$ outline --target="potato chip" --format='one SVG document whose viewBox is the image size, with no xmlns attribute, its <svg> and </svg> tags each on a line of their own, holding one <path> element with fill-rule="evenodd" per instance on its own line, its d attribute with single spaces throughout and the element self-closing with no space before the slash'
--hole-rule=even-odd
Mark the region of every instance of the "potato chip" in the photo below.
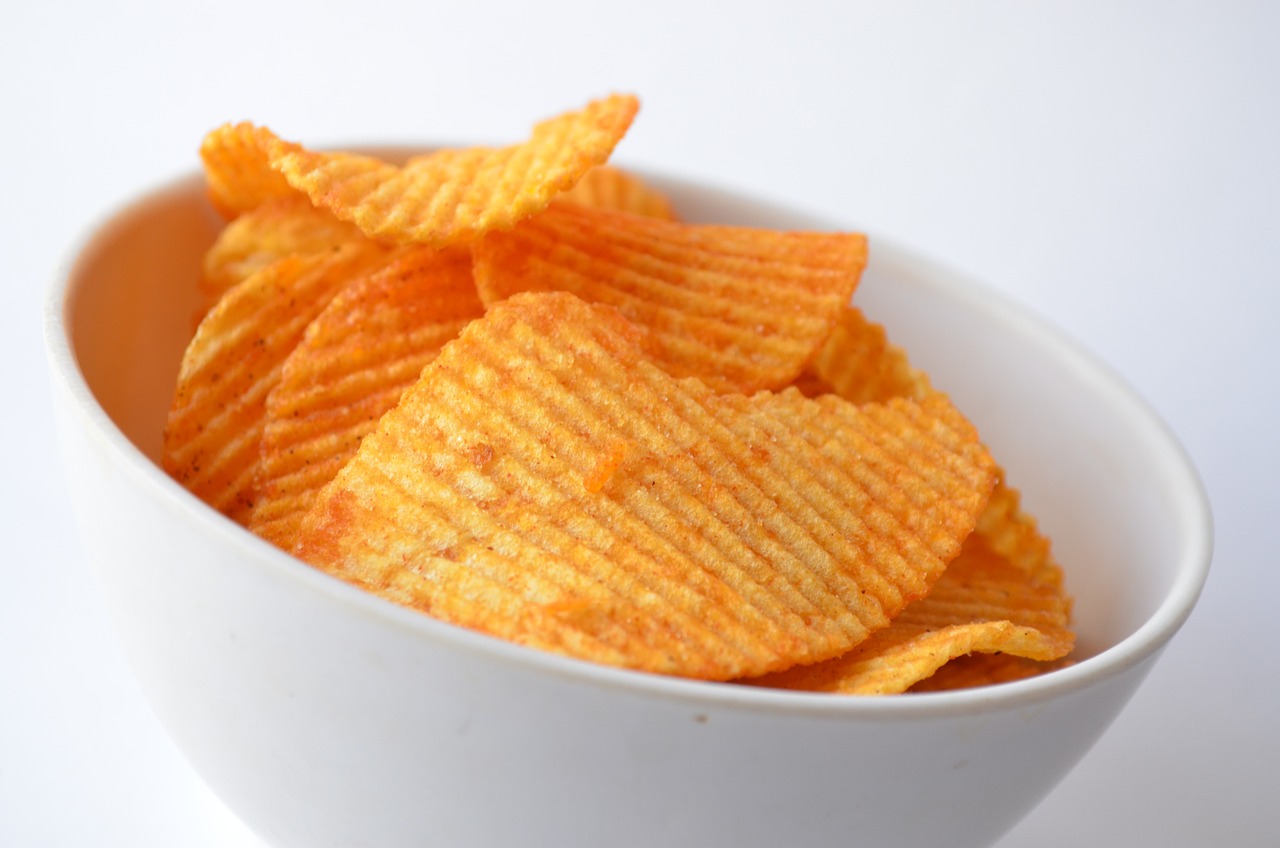
<svg viewBox="0 0 1280 848">
<path fill-rule="evenodd" d="M 806 394 L 815 395 L 830 391 L 856 403 L 886 400 L 895 397 L 924 398 L 934 391 L 927 375 L 910 364 L 905 351 L 890 342 L 883 327 L 869 320 L 858 308 L 850 306 L 843 311 L 838 324 L 810 363 L 802 380 Z M 1062 570 L 1052 557 L 1049 539 L 1039 532 L 1036 521 L 1022 509 L 1020 493 L 1007 484 L 1004 471 L 1000 468 L 996 487 L 976 531 L 992 550 L 1020 568 L 1036 583 L 1062 588 Z"/>
<path fill-rule="evenodd" d="M 866 260 L 866 239 L 859 234 L 784 232 L 721 226 L 696 226 L 559 202 L 507 232 L 492 233 L 475 246 L 475 275 L 482 299 L 490 305 L 521 291 L 569 291 L 588 301 L 613 305 L 630 320 L 650 330 L 651 356 L 675 377 L 695 376 L 719 390 L 745 392 L 781 388 L 793 380 L 834 325 L 857 285 Z"/>
<path fill-rule="evenodd" d="M 588 171 L 578 183 L 560 195 L 557 199 L 597 208 L 611 209 L 644 216 L 674 221 L 677 217 L 669 199 L 641 178 L 618 168 L 602 165 Z"/>
<path fill-rule="evenodd" d="M 295 552 L 300 558 L 380 595 L 453 623 L 547 650 L 638 669 L 726 680 L 842 654 L 927 590 L 973 526 L 993 483 L 993 465 L 968 422 L 942 397 L 858 409 L 834 397 L 812 402 L 799 395 L 720 396 L 696 380 L 675 380 L 643 358 L 645 335 L 608 307 L 586 304 L 570 294 L 522 294 L 496 305 L 441 352 L 323 492 L 303 522 Z"/>
<path fill-rule="evenodd" d="M 1002 684 L 1036 676 L 1071 665 L 1071 660 L 1067 658 L 1054 662 L 1043 662 L 1003 653 L 974 653 L 952 659 L 931 675 L 908 688 L 907 693 L 938 692 Z"/>
<path fill-rule="evenodd" d="M 271 131 L 247 122 L 226 124 L 206 134 L 200 148 L 211 203 L 224 217 L 231 219 L 260 205 L 269 200 L 298 194 L 285 178 L 271 167 L 269 154 L 277 139 Z"/>
<path fill-rule="evenodd" d="M 204 501 L 243 525 L 249 518 L 267 395 L 277 382 L 281 364 L 296 345 L 308 323 L 350 278 L 383 260 L 380 254 L 350 245 L 330 254 L 289 257 L 265 267 L 228 292 L 202 321 L 184 355 L 173 402 L 164 431 L 162 463 L 166 471 Z"/>
<path fill-rule="evenodd" d="M 325 210 L 318 209 L 303 195 L 295 193 L 265 201 L 232 221 L 224 228 L 205 256 L 200 290 L 211 306 L 217 298 L 253 273 L 280 259 L 296 254 L 310 254 L 330 252 L 347 243 L 365 242 L 369 250 L 380 249 L 352 224 L 339 221 Z"/>
<path fill-rule="evenodd" d="M 1049 538 L 1039 531 L 1035 518 L 1021 508 L 1021 492 L 1007 485 L 1004 469 L 998 469 L 997 483 L 987 507 L 980 517 L 975 533 L 982 537 L 991 550 L 1019 569 L 1038 585 L 1052 587 L 1059 592 L 1065 592 L 1063 570 L 1053 557 Z"/>
<path fill-rule="evenodd" d="M 484 313 L 472 280 L 470 253 L 463 248 L 443 251 L 421 248 L 408 251 L 381 269 L 350 284 L 334 298 L 306 330 L 306 335 L 284 362 L 279 381 L 268 397 L 251 531 L 289 551 L 294 544 L 298 524 L 318 493 L 337 473 L 381 417 L 418 378 L 424 366 L 473 319 Z"/>
<path fill-rule="evenodd" d="M 206 256 L 201 289 L 210 305 L 185 355 L 164 438 L 163 467 L 199 497 L 276 545 L 358 586 L 456 625 L 561 654 L 645 671 L 757 685 L 861 694 L 933 691 L 1019 679 L 1071 663 L 1070 600 L 1048 542 L 965 417 L 851 300 L 867 260 L 867 239 L 857 233 L 805 233 L 680 223 L 667 197 L 644 178 L 606 164 L 639 109 L 636 98 L 617 94 L 538 124 L 525 142 L 507 147 L 442 150 L 395 163 L 356 153 L 312 151 L 249 123 L 223 125 L 200 145 L 210 200 L 230 221 Z"/>
<path fill-rule="evenodd" d="M 945 635 L 909 633 L 910 617 L 895 623 L 903 644 L 889 643 L 894 634 L 880 634 L 876 643 L 862 648 L 828 668 L 795 673 L 797 686 L 822 685 L 830 691 L 859 692 L 899 692 L 937 670 L 935 663 L 973 651 L 998 651 L 1044 661 L 1050 642 L 1056 652 L 1065 642 L 990 622 L 968 622 L 962 617 L 932 624 Z M 817 395 L 830 391 L 855 402 L 883 401 L 893 397 L 924 398 L 934 392 L 927 375 L 910 364 L 905 351 L 889 342 L 884 329 L 852 305 L 844 311 L 839 323 L 810 364 L 802 380 L 807 394 Z M 1062 569 L 1053 558 L 1049 541 L 1038 529 L 1035 519 L 1021 508 L 1021 493 L 1007 484 L 1003 468 L 997 468 L 997 482 L 967 549 L 981 548 L 984 558 L 997 560 L 1014 575 L 1023 592 L 1042 593 L 1063 610 L 1062 630 L 1065 634 L 1072 604 L 1063 587 Z M 1046 664 L 972 663 L 980 671 L 994 675 L 1047 670 Z M 949 577 L 939 583 L 945 590 Z M 958 616 L 968 614 L 957 607 Z M 1008 640 L 1020 640 L 1016 647 Z"/>
<path fill-rule="evenodd" d="M 890 342 L 883 327 L 869 320 L 858 307 L 850 305 L 842 310 L 838 322 L 810 362 L 801 384 L 807 394 L 832 392 L 854 403 L 880 402 L 896 397 L 922 398 L 932 390 L 928 376 L 910 365 L 905 351 Z"/>
<path fill-rule="evenodd" d="M 813 665 L 798 667 L 750 681 L 754 685 L 845 694 L 898 694 L 934 674 L 943 664 L 974 652 L 993 653 L 1042 661 L 1059 660 L 1071 650 L 1075 637 L 1068 628 L 1070 604 L 1055 588 L 1030 582 L 1023 571 L 992 551 L 981 536 L 974 535 L 966 541 L 961 553 L 938 580 L 928 596 L 909 605 L 887 626 L 844 656 Z"/>
<path fill-rule="evenodd" d="M 527 142 L 497 149 L 479 147 L 440 151 L 411 159 L 401 168 L 372 157 L 311 152 L 298 145 L 276 140 L 267 145 L 269 162 L 293 186 L 342 219 L 351 221 L 372 237 L 439 247 L 468 242 L 489 230 L 507 228 L 523 218 L 541 211 L 556 194 L 571 188 L 592 168 L 605 162 L 628 129 L 639 105 L 632 96 L 614 95 L 536 125 Z"/>
</svg>

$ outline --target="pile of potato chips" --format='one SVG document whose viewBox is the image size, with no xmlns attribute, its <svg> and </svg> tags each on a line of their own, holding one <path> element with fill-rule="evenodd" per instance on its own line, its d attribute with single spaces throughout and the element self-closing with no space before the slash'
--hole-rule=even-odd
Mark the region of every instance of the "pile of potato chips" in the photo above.
<svg viewBox="0 0 1280 848">
<path fill-rule="evenodd" d="M 640 178 L 605 164 L 637 114 L 636 98 L 616 94 L 536 125 L 527 141 L 507 147 L 436 151 L 397 164 L 354 153 L 313 152 L 248 123 L 211 131 L 201 147 L 211 201 L 229 222 L 205 258 L 202 284 L 207 308 L 185 355 L 164 439 L 164 468 L 206 503 L 314 567 L 439 619 L 529 646 L 645 672 L 857 695 L 977 685 L 1028 676 L 1059 665 L 1074 645 L 1061 571 L 972 425 L 852 301 L 868 253 L 865 237 L 855 233 L 785 232 L 681 222 L 667 199 Z"/>
</svg>

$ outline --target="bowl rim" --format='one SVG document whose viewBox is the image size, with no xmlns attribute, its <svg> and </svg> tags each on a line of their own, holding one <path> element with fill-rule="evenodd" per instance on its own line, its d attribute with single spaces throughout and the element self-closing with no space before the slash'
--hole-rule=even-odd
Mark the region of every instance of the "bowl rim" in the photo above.
<svg viewBox="0 0 1280 848">
<path fill-rule="evenodd" d="M 1028 679 L 967 689 L 889 697 L 831 695 L 677 678 L 604 665 L 534 649 L 443 622 L 374 595 L 309 566 L 254 535 L 206 505 L 163 472 L 120 429 L 97 400 L 78 363 L 68 318 L 82 264 L 116 227 L 164 198 L 195 193 L 203 181 L 199 170 L 157 182 L 89 222 L 71 244 L 46 290 L 43 307 L 43 336 L 54 388 L 68 398 L 85 433 L 102 443 L 123 469 L 154 497 L 166 499 L 209 532 L 225 538 L 240 559 L 248 559 L 363 616 L 379 619 L 392 627 L 502 665 L 517 666 L 591 686 L 637 696 L 684 702 L 698 707 L 873 721 L 932 718 L 988 712 L 994 707 L 1018 709 L 1083 690 L 1117 676 L 1161 651 L 1190 615 L 1207 581 L 1213 550 L 1212 516 L 1206 490 L 1185 448 L 1157 413 L 1111 368 L 1044 319 L 1005 296 L 916 251 L 871 233 L 878 261 L 916 272 L 935 287 L 1004 323 L 1014 321 L 1029 326 L 1055 357 L 1089 379 L 1093 389 L 1105 394 L 1110 406 L 1147 434 L 1146 444 L 1171 482 L 1182 541 L 1170 589 L 1145 621 L 1124 639 L 1072 665 Z M 697 192 L 718 202 L 731 201 L 768 215 L 835 229 L 829 220 L 779 202 L 694 179 L 621 164 L 662 188 Z M 435 149 L 442 145 L 353 146 L 347 149 L 390 157 Z"/>
</svg>

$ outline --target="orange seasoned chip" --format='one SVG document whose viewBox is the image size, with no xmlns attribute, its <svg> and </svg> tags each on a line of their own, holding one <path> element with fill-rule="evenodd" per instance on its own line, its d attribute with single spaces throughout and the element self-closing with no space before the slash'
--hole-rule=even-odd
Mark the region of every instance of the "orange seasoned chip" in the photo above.
<svg viewBox="0 0 1280 848">
<path fill-rule="evenodd" d="M 866 318 L 859 308 L 850 306 L 844 310 L 837 326 L 812 360 L 801 380 L 805 393 L 813 395 L 830 392 L 857 403 L 886 400 L 893 397 L 924 398 L 934 391 L 926 374 L 911 365 L 905 351 L 889 341 L 884 327 Z M 1039 531 L 1036 520 L 1021 508 L 1021 494 L 1007 484 L 1004 471 L 999 469 L 997 485 L 975 531 L 994 552 L 1019 568 L 1038 584 L 1055 586 L 1062 592 L 1062 570 L 1053 558 L 1049 539 Z"/>
<path fill-rule="evenodd" d="M 470 253 L 463 248 L 440 251 L 419 247 L 408 251 L 376 272 L 360 278 L 340 292 L 308 327 L 305 336 L 283 364 L 279 381 L 268 397 L 254 509 L 249 529 L 288 551 L 292 548 L 298 524 L 318 492 L 354 454 L 360 442 L 442 347 L 483 311 L 472 279 Z"/>
<path fill-rule="evenodd" d="M 223 125 L 206 135 L 200 148 L 211 202 L 229 222 L 205 258 L 201 288 L 208 304 L 184 359 L 164 434 L 163 467 L 202 500 L 281 548 L 353 584 L 456 625 L 563 655 L 657 673 L 794 689 L 861 694 L 935 691 L 1014 680 L 1071 663 L 1070 599 L 1048 541 L 968 421 L 876 323 L 850 302 L 868 258 L 865 236 L 681 223 L 658 184 L 606 164 L 638 112 L 637 98 L 615 94 L 536 125 L 525 142 L 501 148 L 448 149 L 393 162 L 352 152 L 314 152 L 249 123 Z"/>
<path fill-rule="evenodd" d="M 1024 572 L 990 550 L 981 536 L 974 535 L 967 540 L 961 553 L 933 587 L 929 595 L 905 608 L 891 624 L 842 657 L 809 666 L 801 666 L 750 681 L 755 685 L 846 694 L 895 694 L 904 692 L 952 660 L 975 652 L 994 653 L 1040 661 L 1059 660 L 1068 654 L 1075 641 L 1069 626 L 1070 603 L 1053 587 L 1028 581 Z"/>
<path fill-rule="evenodd" d="M 1020 570 L 1037 585 L 1051 587 L 1060 593 L 1065 593 L 1063 571 L 1053 556 L 1050 541 L 1039 529 L 1036 519 L 1022 508 L 1020 491 L 1008 485 L 1003 469 L 998 469 L 997 484 L 975 530 L 993 552 Z"/>
<path fill-rule="evenodd" d="M 617 168 L 605 165 L 593 168 L 574 186 L 560 195 L 558 199 L 598 208 L 611 209 L 644 216 L 675 221 L 677 217 L 669 199 L 660 191 L 638 176 Z"/>
<path fill-rule="evenodd" d="M 834 397 L 812 402 L 794 391 L 747 397 L 717 394 L 695 379 L 675 380 L 644 358 L 646 335 L 609 307 L 590 305 L 567 293 L 520 294 L 493 307 L 442 350 L 321 494 L 301 525 L 295 553 L 306 561 L 399 603 L 486 633 L 581 658 L 670 674 L 725 680 L 832 657 L 859 643 L 913 599 L 924 594 L 972 528 L 993 484 L 994 467 L 969 423 L 941 396 L 859 409 Z"/>
<path fill-rule="evenodd" d="M 1002 653 L 974 653 L 950 660 L 930 676 L 916 683 L 906 691 L 912 693 L 937 692 L 994 685 L 1026 679 L 1071 665 L 1069 657 L 1055 662 L 1039 661 Z"/>
<path fill-rule="evenodd" d="M 801 384 L 807 395 L 830 391 L 854 403 L 879 402 L 896 397 L 921 398 L 932 390 L 927 375 L 910 365 L 905 351 L 890 342 L 883 327 L 869 320 L 858 307 L 849 305 L 842 310 L 838 321 L 809 364 Z"/>
<path fill-rule="evenodd" d="M 364 242 L 369 250 L 381 249 L 353 225 L 338 220 L 328 211 L 316 208 L 304 195 L 295 193 L 267 200 L 236 218 L 223 228 L 204 260 L 201 290 L 211 304 L 226 291 L 255 272 L 280 259 L 296 254 L 313 254 L 333 251 L 343 244 Z"/>
<path fill-rule="evenodd" d="M 475 246 L 476 278 L 482 299 L 490 305 L 521 291 L 568 291 L 588 301 L 613 305 L 632 322 L 649 329 L 653 359 L 675 377 L 695 376 L 719 390 L 745 392 L 781 388 L 793 380 L 828 333 L 856 287 L 866 260 L 866 239 L 859 234 L 787 232 L 720 226 L 697 226 L 559 202 L 507 232 L 491 233 Z"/>
<path fill-rule="evenodd" d="M 204 136 L 200 149 L 211 203 L 225 217 L 230 219 L 253 209 L 268 200 L 297 194 L 284 177 L 271 167 L 269 156 L 272 147 L 278 140 L 270 130 L 243 122 L 220 126 Z"/>
<path fill-rule="evenodd" d="M 167 472 L 207 503 L 242 524 L 248 520 L 252 507 L 252 493 L 267 395 L 277 382 L 280 366 L 302 336 L 305 327 L 347 280 L 382 260 L 381 255 L 349 245 L 331 254 L 288 257 L 266 267 L 230 290 L 203 319 L 185 353 L 164 434 L 162 462 Z"/>
<path fill-rule="evenodd" d="M 471 241 L 488 230 L 508 228 L 523 218 L 542 210 L 555 195 L 573 187 L 588 171 L 606 161 L 627 130 L 638 108 L 638 101 L 629 95 L 613 95 L 538 124 L 526 142 L 498 149 L 478 147 L 440 151 L 411 159 L 401 168 L 372 157 L 314 152 L 278 139 L 267 144 L 269 163 L 293 186 L 342 219 L 352 221 L 371 237 L 440 247 Z"/>
</svg>

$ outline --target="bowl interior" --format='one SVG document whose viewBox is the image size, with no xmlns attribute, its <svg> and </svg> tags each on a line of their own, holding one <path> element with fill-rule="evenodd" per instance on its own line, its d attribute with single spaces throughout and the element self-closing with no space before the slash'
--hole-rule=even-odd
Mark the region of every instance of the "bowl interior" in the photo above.
<svg viewBox="0 0 1280 848">
<path fill-rule="evenodd" d="M 1180 449 L 1154 416 L 1110 373 L 1046 325 L 1005 302 L 908 252 L 871 238 L 871 261 L 854 301 L 891 334 L 976 423 L 1028 507 L 1052 538 L 1074 597 L 1081 660 L 1116 649 L 1133 654 L 1133 662 L 1158 647 L 1188 614 L 1208 568 L 1208 514 L 1201 488 Z M 181 354 L 194 329 L 201 257 L 223 223 L 206 204 L 202 179 L 192 177 L 155 192 L 117 216 L 93 236 L 70 271 L 61 311 L 71 358 L 66 380 L 82 380 L 106 417 L 102 422 L 111 439 L 120 436 L 155 464 Z M 799 228 L 836 225 L 730 194 L 654 177 L 688 220 Z"/>
</svg>

